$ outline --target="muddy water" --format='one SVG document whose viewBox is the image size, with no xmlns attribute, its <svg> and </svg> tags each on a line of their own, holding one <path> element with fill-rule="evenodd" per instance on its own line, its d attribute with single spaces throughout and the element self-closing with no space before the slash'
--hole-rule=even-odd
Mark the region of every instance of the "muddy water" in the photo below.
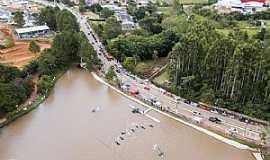
<svg viewBox="0 0 270 160">
<path fill-rule="evenodd" d="M 89 73 L 75 69 L 68 72 L 58 81 L 52 94 L 39 108 L 26 115 L 0 131 L 0 160 L 101 160 L 155 160 L 162 159 L 157 155 L 161 152 L 153 149 L 153 145 L 157 144 L 167 160 L 253 160 L 252 154 L 247 151 L 239 150 L 216 140 L 206 135 L 172 120 L 152 111 L 148 113 L 160 121 L 159 123 L 145 116 L 135 114 L 131 113 L 131 105 L 139 107 L 138 105 L 127 99 L 119 95 L 110 89 L 96 81 Z M 130 133 L 122 136 L 123 140 L 118 140 L 120 145 L 115 144 L 115 139 L 127 128 L 133 128 L 135 132 L 130 131 Z M 90 112 L 99 105 L 100 110 L 94 113 Z M 136 124 L 144 125 L 145 129 L 141 128 L 137 129 Z M 153 128 L 149 127 L 152 123 Z"/>
</svg>

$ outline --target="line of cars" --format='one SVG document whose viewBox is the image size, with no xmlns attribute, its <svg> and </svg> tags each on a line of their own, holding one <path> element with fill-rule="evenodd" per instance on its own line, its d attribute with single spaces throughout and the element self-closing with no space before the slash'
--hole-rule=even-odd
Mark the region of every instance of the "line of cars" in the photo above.
<svg viewBox="0 0 270 160">
<path fill-rule="evenodd" d="M 147 85 L 148 83 L 134 75 L 128 72 L 124 69 L 122 67 L 120 64 L 115 63 L 113 66 L 114 66 L 114 70 L 118 73 L 122 73 L 129 77 L 133 80 L 135 80 L 140 83 L 144 85 L 143 88 L 143 89 L 148 90 L 152 89 Z M 135 92 L 138 93 L 137 95 L 141 96 L 142 99 L 155 107 L 162 109 L 166 108 L 167 110 L 170 107 L 162 106 L 161 102 L 158 101 L 156 97 L 148 97 L 139 93 L 140 92 Z M 176 96 L 169 92 L 161 88 L 159 88 L 159 89 L 162 94 L 167 96 L 173 98 L 176 103 L 178 103 L 181 101 L 185 103 L 190 105 L 194 103 L 191 100 L 187 99 L 183 99 L 177 96 Z M 108 54 L 105 49 L 102 45 L 99 45 L 99 52 L 97 53 L 101 54 L 101 52 L 108 61 L 114 60 L 113 59 L 113 57 Z M 217 117 L 212 116 L 214 117 L 208 117 L 208 121 L 218 124 L 222 124 L 223 122 L 223 120 Z M 127 84 L 122 85 L 121 87 L 122 89 L 127 91 L 132 87 L 131 85 L 126 83 Z M 88 35 L 92 35 L 93 38 L 96 43 L 98 43 L 97 39 L 91 30 L 88 34 Z M 204 109 L 206 108 L 208 109 L 208 106 L 202 104 L 198 104 L 197 107 Z M 200 112 L 194 111 L 193 110 L 193 114 L 196 116 L 202 116 Z M 209 111 L 213 113 L 220 114 L 217 110 L 211 109 L 209 109 Z M 229 132 L 233 132 L 235 133 L 238 131 L 235 129 L 231 129 L 229 130 L 233 130 Z M 228 115 L 224 112 L 221 113 L 223 116 L 227 116 Z M 89 26 L 87 24 L 87 26 L 89 30 Z M 94 43 L 93 41 L 92 44 Z"/>
</svg>

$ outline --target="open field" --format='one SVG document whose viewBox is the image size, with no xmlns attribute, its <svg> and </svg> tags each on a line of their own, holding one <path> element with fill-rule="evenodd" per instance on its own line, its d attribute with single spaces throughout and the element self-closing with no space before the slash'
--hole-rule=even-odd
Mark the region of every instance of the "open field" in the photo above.
<svg viewBox="0 0 270 160">
<path fill-rule="evenodd" d="M 169 73 L 167 69 L 158 76 L 153 79 L 154 82 L 160 85 L 162 85 L 167 81 L 169 80 Z"/>
<path fill-rule="evenodd" d="M 84 13 L 85 17 L 86 15 L 88 19 L 100 19 L 100 16 L 90 11 L 88 11 Z"/>
<path fill-rule="evenodd" d="M 163 67 L 163 66 L 166 65 L 166 61 L 167 62 L 166 58 L 160 58 L 156 60 L 152 60 L 141 62 L 138 63 L 135 68 L 135 72 L 146 77 L 147 77 L 153 74 L 151 73 L 154 72 L 159 69 Z"/>
<path fill-rule="evenodd" d="M 21 68 L 28 63 L 39 56 L 39 53 L 33 53 L 28 50 L 30 41 L 18 41 L 16 37 L 12 32 L 12 29 L 5 27 L 6 28 L 1 28 L 0 31 L 7 37 L 12 37 L 12 38 L 14 42 L 14 46 L 10 48 L 2 49 L 0 49 L 0 63 L 5 64 L 7 64 Z M 47 41 L 36 41 L 37 43 L 40 47 L 41 51 L 47 48 L 50 48 L 51 44 Z"/>
<path fill-rule="evenodd" d="M 6 49 L 1 49 L 0 52 L 0 63 L 4 64 L 8 64 L 21 68 L 28 63 L 39 56 L 39 53 L 36 54 L 29 51 L 28 46 L 29 46 L 29 42 L 16 42 L 14 47 Z M 41 50 L 44 50 L 46 48 L 50 48 L 50 44 L 47 42 L 38 42 L 36 43 L 40 46 Z"/>
<path fill-rule="evenodd" d="M 261 29 L 256 28 L 248 28 L 246 29 L 239 29 L 242 31 L 246 31 L 247 32 L 249 36 L 253 36 L 257 34 L 260 30 Z M 234 30 L 232 29 L 217 29 L 217 31 L 226 35 L 227 35 Z"/>
<path fill-rule="evenodd" d="M 181 2 L 179 3 L 186 4 L 203 4 L 208 3 L 208 0 L 178 0 Z"/>
<path fill-rule="evenodd" d="M 208 0 L 179 0 L 179 2 L 183 4 L 188 4 L 186 5 L 191 4 L 207 4 L 208 2 Z M 165 2 L 169 3 L 172 3 L 174 1 L 172 0 L 170 0 Z"/>
</svg>

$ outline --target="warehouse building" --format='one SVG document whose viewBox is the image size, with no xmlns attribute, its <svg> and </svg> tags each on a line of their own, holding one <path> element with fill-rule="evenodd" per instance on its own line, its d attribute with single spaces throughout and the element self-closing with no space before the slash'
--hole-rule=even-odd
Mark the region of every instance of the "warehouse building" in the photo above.
<svg viewBox="0 0 270 160">
<path fill-rule="evenodd" d="M 15 32 L 19 39 L 22 40 L 26 40 L 34 38 L 45 37 L 47 37 L 49 34 L 50 30 L 48 26 L 46 25 L 42 25 L 44 26 L 38 26 L 23 28 L 15 29 Z"/>
</svg>

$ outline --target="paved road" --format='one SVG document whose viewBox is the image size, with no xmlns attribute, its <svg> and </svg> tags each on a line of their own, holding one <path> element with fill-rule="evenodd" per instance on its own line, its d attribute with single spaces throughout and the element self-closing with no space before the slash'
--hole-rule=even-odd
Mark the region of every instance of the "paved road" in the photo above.
<svg viewBox="0 0 270 160">
<path fill-rule="evenodd" d="M 60 9 L 66 9 L 73 13 L 76 17 L 80 25 L 81 29 L 85 34 L 93 47 L 98 54 L 98 57 L 101 61 L 103 65 L 102 71 L 106 72 L 110 66 L 119 66 L 114 68 L 119 68 L 120 73 L 116 73 L 121 82 L 129 83 L 133 86 L 136 86 L 139 90 L 140 94 L 144 97 L 155 97 L 163 106 L 167 106 L 173 111 L 191 118 L 198 117 L 202 118 L 201 122 L 209 126 L 220 130 L 227 131 L 232 127 L 237 129 L 239 135 L 250 138 L 256 140 L 260 139 L 259 135 L 262 130 L 262 126 L 253 125 L 242 122 L 238 120 L 223 116 L 219 114 L 210 112 L 196 107 L 196 106 L 189 105 L 182 102 L 176 103 L 173 97 L 170 97 L 164 94 L 159 88 L 148 82 L 146 83 L 144 80 L 137 77 L 126 72 L 116 60 L 109 61 L 104 55 L 108 54 L 105 48 L 99 40 L 97 35 L 96 35 L 91 27 L 88 23 L 86 17 L 83 16 L 76 11 L 69 8 L 62 4 L 57 4 Z M 213 122 L 208 121 L 209 117 L 216 117 L 222 120 L 222 124 L 211 123 Z M 34 1 L 42 3 L 46 5 L 52 5 L 52 3 L 47 2 L 39 0 L 32 0 Z M 144 89 L 144 86 L 147 86 L 151 89 L 149 90 Z M 201 115 L 194 114 L 195 111 Z"/>
</svg>

